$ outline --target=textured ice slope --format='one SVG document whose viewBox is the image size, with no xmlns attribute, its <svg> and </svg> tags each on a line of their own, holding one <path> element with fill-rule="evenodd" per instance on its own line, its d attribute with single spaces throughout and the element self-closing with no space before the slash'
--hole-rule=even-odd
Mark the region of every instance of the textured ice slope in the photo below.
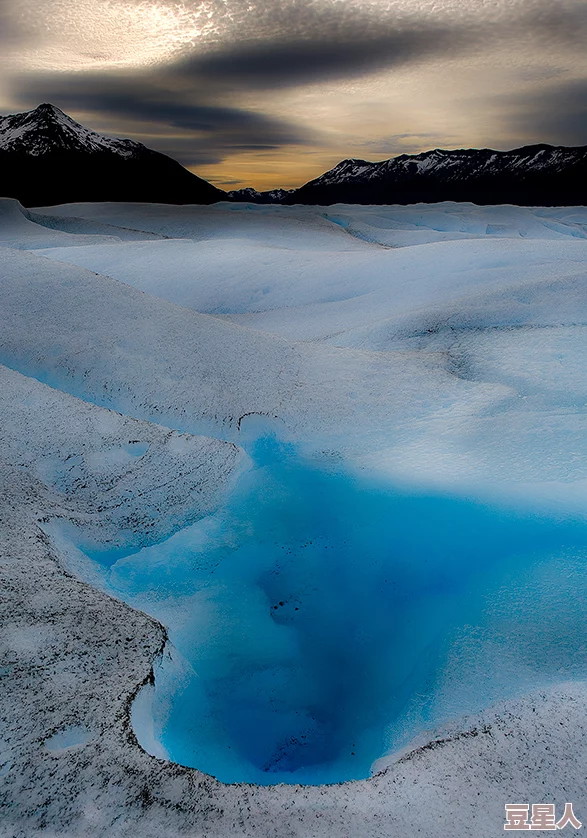
<svg viewBox="0 0 587 838">
<path fill-rule="evenodd" d="M 7 272 L 0 278 L 7 320 L 0 339 L 0 360 L 11 367 L 96 404 L 193 433 L 206 433 L 237 441 L 241 417 L 254 412 L 280 420 L 284 435 L 331 449 L 378 450 L 392 440 L 428 433 L 424 425 L 440 407 L 458 406 L 458 411 L 477 411 L 496 395 L 496 386 L 473 385 L 452 375 L 442 354 L 399 351 L 393 364 L 386 355 L 295 343 L 162 301 L 108 278 L 20 251 L 6 250 L 1 253 Z"/>
<path fill-rule="evenodd" d="M 215 509 L 219 499 L 223 499 L 233 475 L 243 466 L 244 455 L 234 446 L 219 440 L 179 433 L 162 426 L 139 421 L 79 400 L 0 365 L 0 392 L 2 423 L 1 441 L 3 462 L 17 465 L 43 484 L 53 494 L 54 502 L 65 506 L 87 535 L 102 544 L 106 539 L 112 548 L 140 547 L 154 528 L 160 538 L 165 530 L 168 534 Z"/>
<path fill-rule="evenodd" d="M 516 207 L 482 208 L 450 204 L 444 210 L 434 207 L 357 208 L 353 222 L 347 217 L 345 229 L 354 235 L 340 236 L 315 210 L 296 208 L 210 209 L 206 216 L 201 209 L 182 209 L 178 219 L 156 216 L 154 210 L 128 207 L 126 216 L 119 208 L 117 221 L 187 237 L 183 240 L 53 249 L 45 255 L 115 278 L 149 293 L 202 312 L 229 316 L 238 322 L 294 340 L 324 340 L 357 348 L 384 349 L 395 331 L 422 328 L 422 320 L 440 320 L 478 305 L 487 325 L 517 324 L 535 319 L 537 305 L 549 313 L 555 295 L 555 310 L 539 322 L 551 324 L 558 317 L 567 322 L 582 301 L 577 291 L 552 295 L 552 285 L 582 277 L 587 249 L 587 214 L 581 208 L 537 210 Z M 405 232 L 414 228 L 420 235 L 421 247 L 396 247 Z M 359 225 L 373 242 L 388 241 L 392 248 L 367 247 L 355 238 Z M 499 319 L 486 306 L 504 308 Z M 435 241 L 439 227 L 447 241 Z M 106 217 L 94 208 L 89 217 Z"/>
<path fill-rule="evenodd" d="M 334 344 L 386 350 L 381 334 L 384 327 L 392 336 L 394 331 L 418 330 L 424 319 L 448 319 L 455 312 L 478 305 L 487 322 L 494 314 L 484 308 L 491 292 L 506 311 L 514 305 L 509 317 L 519 323 L 521 310 L 531 323 L 535 311 L 530 300 L 521 305 L 520 296 L 534 295 L 536 305 L 551 310 L 543 296 L 553 284 L 575 279 L 582 271 L 587 250 L 587 239 L 494 239 L 484 238 L 428 244 L 415 248 L 387 249 L 370 247 L 308 251 L 289 250 L 254 240 L 207 241 L 164 241 L 42 250 L 44 255 L 107 275 L 148 293 L 199 311 L 227 317 L 235 322 L 281 335 L 291 340 L 327 340 Z M 569 301 L 562 293 L 548 322 L 559 313 L 568 319 L 578 303 L 576 292 Z"/>
</svg>

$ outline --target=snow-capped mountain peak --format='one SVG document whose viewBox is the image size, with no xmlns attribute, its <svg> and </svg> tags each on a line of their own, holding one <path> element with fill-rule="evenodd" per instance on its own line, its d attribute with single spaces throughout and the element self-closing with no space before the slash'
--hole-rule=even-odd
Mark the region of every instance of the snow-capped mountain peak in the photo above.
<svg viewBox="0 0 587 838">
<path fill-rule="evenodd" d="M 343 160 L 330 170 L 318 178 L 316 182 L 321 185 L 342 183 L 343 182 L 352 182 L 368 178 L 378 164 L 359 159 L 350 158 Z"/>
<path fill-rule="evenodd" d="M 127 139 L 117 139 L 108 137 L 86 128 L 52 104 L 43 103 L 31 111 L 0 117 L 0 150 L 16 152 L 32 156 L 40 156 L 51 153 L 62 152 L 76 152 L 93 153 L 107 151 L 126 158 L 132 157 L 140 150 L 145 148 L 140 144 Z"/>
</svg>

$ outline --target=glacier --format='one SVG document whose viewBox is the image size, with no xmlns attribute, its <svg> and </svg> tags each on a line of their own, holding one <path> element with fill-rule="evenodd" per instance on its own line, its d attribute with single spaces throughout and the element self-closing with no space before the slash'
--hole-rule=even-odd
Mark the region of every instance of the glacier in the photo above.
<svg viewBox="0 0 587 838">
<path fill-rule="evenodd" d="M 7 199 L 0 202 L 0 241 L 3 327 L 0 344 L 4 585 L 9 594 L 4 644 L 12 678 L 7 686 L 2 736 L 14 828 L 29 836 L 48 826 L 70 835 L 124 834 L 132 822 L 141 833 L 353 835 L 436 834 L 437 814 L 455 819 L 444 834 L 465 834 L 472 816 L 482 836 L 502 832 L 504 799 L 580 798 L 585 706 L 586 407 L 583 367 L 586 306 L 587 209 L 450 205 L 290 207 L 244 204 L 176 207 L 134 204 L 79 204 L 28 210 Z"/>
</svg>

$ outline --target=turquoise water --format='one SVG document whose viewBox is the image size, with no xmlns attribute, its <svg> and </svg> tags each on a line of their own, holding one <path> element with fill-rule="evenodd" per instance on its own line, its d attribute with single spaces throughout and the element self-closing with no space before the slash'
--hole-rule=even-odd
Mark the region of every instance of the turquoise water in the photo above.
<svg viewBox="0 0 587 838">
<path fill-rule="evenodd" d="M 251 447 L 254 467 L 242 477 L 225 510 L 133 555 L 93 555 L 110 568 L 108 586 L 115 594 L 159 618 L 169 629 L 171 648 L 156 669 L 156 682 L 134 723 L 140 742 L 148 709 L 159 750 L 175 762 L 201 769 L 225 782 L 284 782 L 323 783 L 368 777 L 374 761 L 434 724 L 536 686 L 587 673 L 587 573 L 587 528 L 581 520 L 551 518 L 542 514 L 371 481 L 323 461 L 305 460 L 294 448 L 263 438 Z"/>
</svg>

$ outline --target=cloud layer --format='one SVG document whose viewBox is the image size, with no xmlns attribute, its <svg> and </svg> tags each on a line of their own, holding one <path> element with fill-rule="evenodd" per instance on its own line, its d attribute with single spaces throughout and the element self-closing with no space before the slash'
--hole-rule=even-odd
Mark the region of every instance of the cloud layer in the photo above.
<svg viewBox="0 0 587 838">
<path fill-rule="evenodd" d="M 376 75 L 388 78 L 392 112 L 382 93 L 369 116 L 372 125 L 380 108 L 380 149 L 389 148 L 389 136 L 456 137 L 459 145 L 475 144 L 485 112 L 492 114 L 491 142 L 550 140 L 567 144 L 587 143 L 585 108 L 587 84 L 587 5 L 581 0 L 559 0 L 555 5 L 539 0 L 320 0 L 102 0 L 6 0 L 0 10 L 1 63 L 8 90 L 4 99 L 16 108 L 31 107 L 46 99 L 98 126 L 109 125 L 114 132 L 134 136 L 190 165 L 219 166 L 226 159 L 226 178 L 232 157 L 283 150 L 284 160 L 301 149 L 343 148 L 352 133 L 358 146 L 377 148 L 378 136 L 360 133 L 360 126 L 339 127 L 358 105 L 351 85 Z M 284 112 L 287 98 L 299 100 L 306 90 L 320 119 Z M 432 66 L 448 83 L 441 87 L 430 74 Z M 398 78 L 405 84 L 403 99 L 394 93 Z M 324 91 L 323 104 L 317 108 L 314 90 Z M 413 89 L 406 88 L 407 73 L 413 81 Z"/>
</svg>

